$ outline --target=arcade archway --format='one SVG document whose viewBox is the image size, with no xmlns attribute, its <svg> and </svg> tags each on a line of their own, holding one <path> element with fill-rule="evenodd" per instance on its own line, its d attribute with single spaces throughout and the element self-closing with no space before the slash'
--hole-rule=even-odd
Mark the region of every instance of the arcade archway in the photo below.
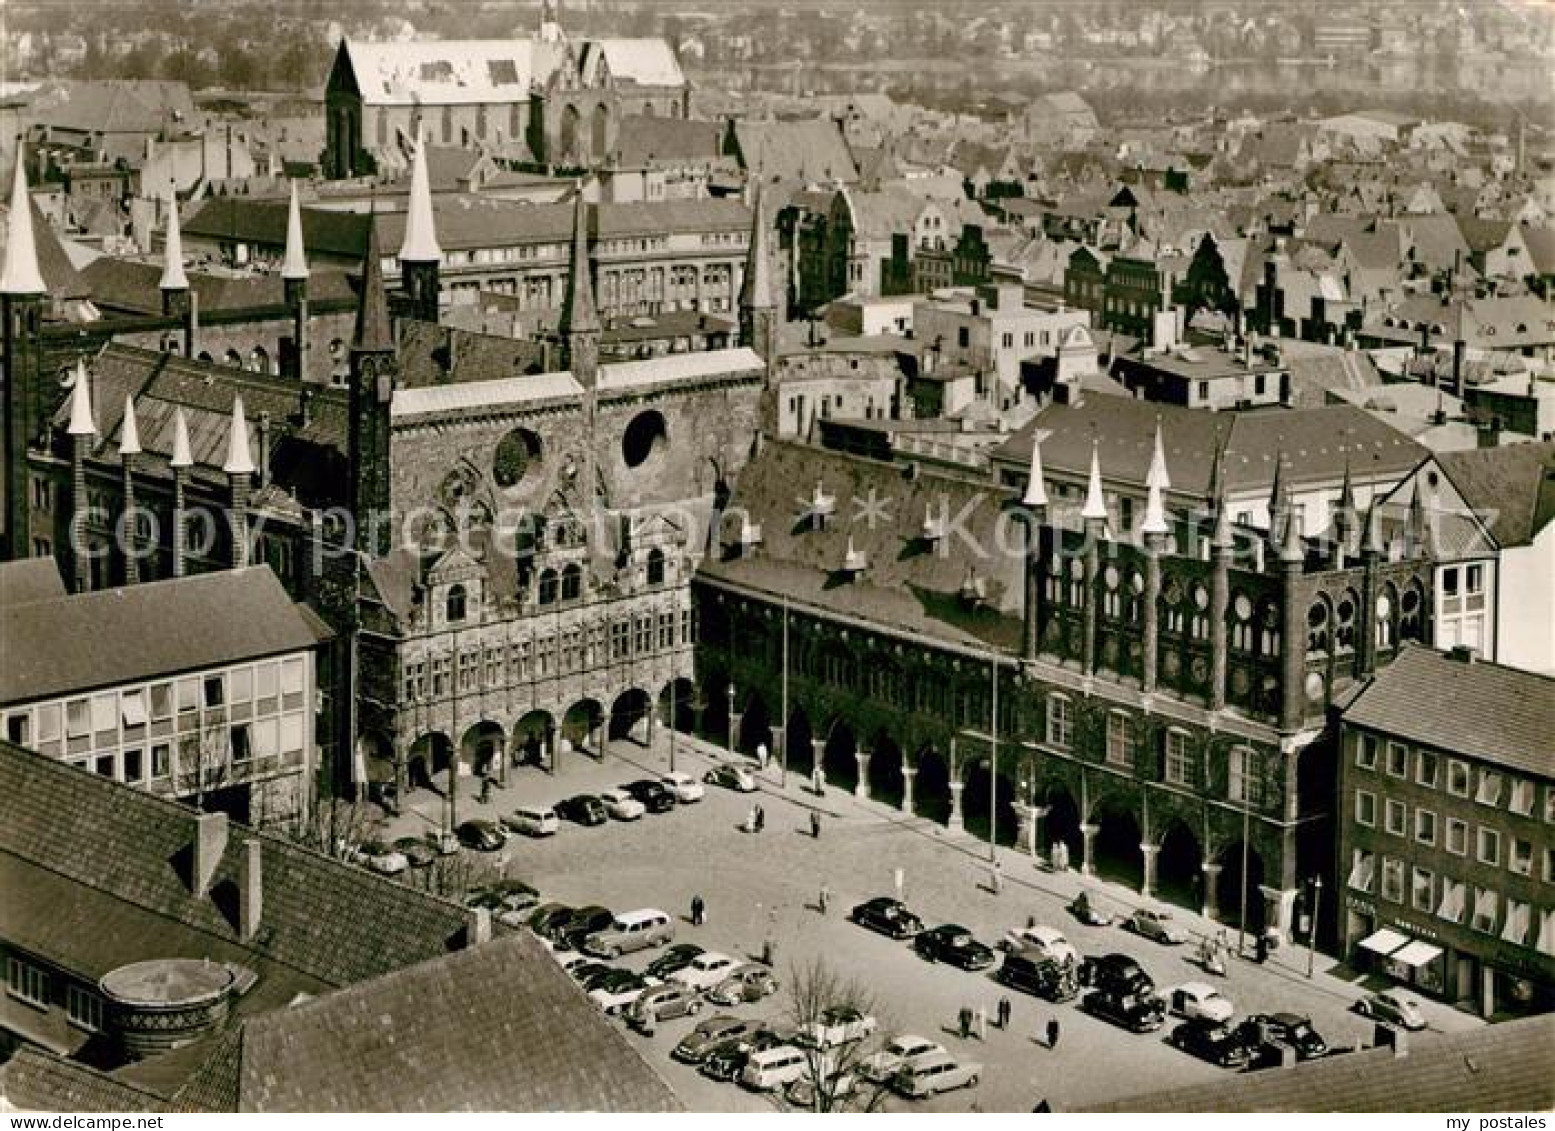
<svg viewBox="0 0 1555 1131">
<path fill-rule="evenodd" d="M 1143 841 L 1140 825 L 1133 813 L 1120 802 L 1104 803 L 1098 811 L 1097 830 L 1094 848 L 1094 862 L 1097 876 L 1123 884 L 1137 891 L 1143 887 L 1143 855 L 1140 846 Z"/>
</svg>

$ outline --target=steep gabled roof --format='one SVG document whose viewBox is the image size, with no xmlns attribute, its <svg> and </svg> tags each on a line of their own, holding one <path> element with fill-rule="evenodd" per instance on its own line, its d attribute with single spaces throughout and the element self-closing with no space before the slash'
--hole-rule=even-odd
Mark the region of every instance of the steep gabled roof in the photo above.
<svg viewBox="0 0 1555 1131">
<path fill-rule="evenodd" d="M 1555 516 L 1555 442 L 1516 444 L 1439 454 L 1436 461 L 1466 503 L 1487 520 L 1492 536 L 1503 549 L 1531 544 Z"/>
<path fill-rule="evenodd" d="M 78 1062 L 56 1056 L 37 1047 L 23 1043 L 10 1060 L 0 1067 L 0 1109 L 26 1111 L 74 1111 L 96 1113 L 163 1111 L 166 1101 L 153 1093 L 120 1081 Z"/>
</svg>

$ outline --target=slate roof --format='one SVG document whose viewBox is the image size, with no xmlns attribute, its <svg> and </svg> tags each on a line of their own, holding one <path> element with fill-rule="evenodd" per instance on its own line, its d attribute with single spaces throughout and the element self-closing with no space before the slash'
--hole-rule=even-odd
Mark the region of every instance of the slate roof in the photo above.
<svg viewBox="0 0 1555 1131">
<path fill-rule="evenodd" d="M 158 286 L 162 264 L 101 256 L 86 266 L 80 273 L 86 291 L 100 308 L 154 315 L 162 314 L 162 298 Z M 202 316 L 226 310 L 246 310 L 264 307 L 282 308 L 284 301 L 283 281 L 279 275 L 230 277 L 189 270 L 187 275 Z M 310 303 L 357 301 L 348 276 L 342 271 L 312 270 L 307 289 Z"/>
<path fill-rule="evenodd" d="M 295 1006 L 248 1019 L 227 1037 L 177 1100 L 183 1106 L 254 1112 L 310 1111 L 369 1112 L 488 1111 L 680 1111 L 683 1105 L 625 1037 L 588 1003 L 583 993 L 529 932 L 518 932 L 486 944 L 419 964 Z"/>
<path fill-rule="evenodd" d="M 1492 536 L 1502 548 L 1529 545 L 1555 517 L 1555 441 L 1509 445 L 1439 454 L 1436 461 L 1468 505 L 1487 519 Z"/>
<path fill-rule="evenodd" d="M 0 609 L 63 597 L 66 591 L 56 560 L 51 556 L 0 562 Z"/>
<path fill-rule="evenodd" d="M 1448 751 L 1458 752 L 1555 781 L 1555 678 L 1483 661 L 1464 662 L 1424 647 L 1410 646 L 1373 678 L 1343 713 L 1345 721 Z"/>
<path fill-rule="evenodd" d="M 149 1112 L 165 1110 L 165 1101 L 155 1094 L 117 1080 L 82 1064 L 59 1057 L 24 1043 L 0 1069 L 0 1107 L 24 1111 L 65 1111 L 89 1113 Z"/>
<path fill-rule="evenodd" d="M 1555 1014 L 1501 1023 L 1411 1044 L 1407 1056 L 1396 1056 L 1390 1048 L 1377 1048 L 1298 1063 L 1291 1067 L 1219 1077 L 1212 1081 L 1117 1100 L 1085 1109 L 1091 1112 L 1437 1112 L 1477 1111 L 1492 1112 L 1549 1111 L 1555 1104 Z"/>
<path fill-rule="evenodd" d="M 0 702 L 14 703 L 315 647 L 320 642 L 312 624 L 303 618 L 267 564 L 33 601 L 0 609 L 0 654 L 6 658 L 0 674 Z"/>
<path fill-rule="evenodd" d="M 714 161 L 720 157 L 720 129 L 717 123 L 655 115 L 622 117 L 618 136 L 619 164 L 628 167 L 643 165 L 653 162 Z"/>
<path fill-rule="evenodd" d="M 51 84 L 34 99 L 29 109 L 29 116 L 40 123 L 57 128 L 102 134 L 133 133 L 155 134 L 174 127 L 178 122 L 191 123 L 195 120 L 195 108 L 188 86 L 180 81 L 144 80 L 63 80 Z"/>
<path fill-rule="evenodd" d="M 790 122 L 756 121 L 735 121 L 733 129 L 742 168 L 765 182 L 777 178 L 810 182 L 839 180 L 847 184 L 858 179 L 858 170 L 840 127 L 831 118 Z"/>
</svg>

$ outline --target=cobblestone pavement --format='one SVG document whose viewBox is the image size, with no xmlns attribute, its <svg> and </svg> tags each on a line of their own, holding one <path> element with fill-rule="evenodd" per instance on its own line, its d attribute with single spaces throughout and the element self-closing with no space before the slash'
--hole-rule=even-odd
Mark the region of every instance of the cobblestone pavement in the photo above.
<svg viewBox="0 0 1555 1131">
<path fill-rule="evenodd" d="M 1306 1013 L 1333 1047 L 1372 1042 L 1371 1025 L 1349 1009 L 1370 986 L 1322 954 L 1308 980 L 1306 949 L 1281 948 L 1264 966 L 1233 958 L 1225 979 L 1208 978 L 1187 959 L 1194 947 L 1164 947 L 1115 927 L 1087 928 L 1064 910 L 1082 886 L 1100 906 L 1124 913 L 1140 902 L 1137 892 L 1071 871 L 1055 875 L 1014 850 L 1000 849 L 1002 890 L 991 890 L 987 845 L 834 788 L 817 797 L 799 777 L 768 768 L 757 795 L 740 795 L 710 787 L 705 801 L 662 815 L 588 829 L 566 823 L 554 838 L 509 840 L 505 871 L 538 887 L 544 898 L 623 910 L 658 906 L 678 919 L 678 938 L 735 955 L 759 956 L 765 941 L 774 943 L 780 980 L 793 964 L 819 956 L 875 992 L 882 1029 L 936 1038 L 954 1055 L 986 1065 L 979 1087 L 912 1104 L 891 1097 L 887 1109 L 1028 1111 L 1044 1097 L 1056 1110 L 1223 1076 L 1223 1071 L 1173 1049 L 1164 1041 L 1175 1020 L 1155 1035 L 1131 1035 L 1074 1008 L 1007 991 L 986 976 L 923 962 L 907 947 L 847 922 L 847 909 L 871 896 L 894 893 L 894 870 L 902 869 L 905 899 L 930 924 L 959 921 L 989 945 L 1029 918 L 1061 929 L 1082 953 L 1122 952 L 1136 958 L 1163 989 L 1189 980 L 1216 981 L 1242 1014 L 1285 1010 Z M 469 779 L 462 783 L 459 818 L 497 817 L 523 802 L 552 802 L 669 770 L 668 744 L 662 731 L 651 749 L 626 741 L 613 742 L 603 762 L 577 753 L 555 774 L 521 769 L 482 806 Z M 664 1022 L 652 1039 L 630 1034 L 693 1110 L 770 1110 L 776 1100 L 706 1080 L 667 1055 L 693 1020 Z M 986 1006 L 990 1017 L 1000 996 L 1010 996 L 1014 1009 L 1008 1032 L 990 1028 L 986 1040 L 962 1040 L 953 1031 L 960 1008 Z M 422 789 L 387 830 L 391 837 L 433 828 L 443 820 L 444 801 Z M 1427 1000 L 1428 1031 L 1410 1036 L 1415 1043 L 1481 1024 L 1477 1018 Z M 698 776 L 724 753 L 704 742 L 679 736 L 675 767 Z M 754 797 L 766 810 L 766 831 L 752 835 L 740 829 Z M 786 1007 L 783 992 L 742 1012 L 780 1019 Z M 1034 1035 L 1054 1017 L 1062 1023 L 1059 1048 L 1048 1051 Z M 1220 926 L 1187 911 L 1173 911 L 1194 934 L 1215 933 Z M 689 900 L 699 893 L 707 903 L 707 924 L 689 925 Z M 823 881 L 832 891 L 831 911 L 823 917 L 814 904 Z M 821 837 L 808 834 L 812 810 L 822 815 Z M 622 963 L 639 968 L 652 958 L 641 954 Z"/>
</svg>

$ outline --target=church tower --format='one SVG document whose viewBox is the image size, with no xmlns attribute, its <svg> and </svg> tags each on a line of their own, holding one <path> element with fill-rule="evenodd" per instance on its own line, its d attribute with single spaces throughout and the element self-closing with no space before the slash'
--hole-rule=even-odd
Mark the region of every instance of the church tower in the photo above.
<svg viewBox="0 0 1555 1131">
<path fill-rule="evenodd" d="M 33 229 L 32 204 L 26 181 L 24 156 L 18 151 L 7 225 L 7 241 L 3 266 L 0 270 L 0 307 L 6 375 L 4 397 L 5 523 L 7 559 L 31 557 L 30 475 L 28 469 L 28 448 L 40 425 L 42 391 L 40 330 L 46 289 L 39 266 Z"/>
<path fill-rule="evenodd" d="M 443 253 L 437 241 L 424 142 L 418 137 L 413 156 L 410 191 L 403 243 L 398 255 L 403 288 L 409 299 L 411 316 L 418 320 L 435 324 L 439 319 L 440 280 L 439 275 Z"/>
<path fill-rule="evenodd" d="M 356 528 L 356 548 L 375 557 L 389 553 L 393 534 L 390 509 L 390 408 L 398 370 L 396 347 L 382 271 L 382 251 L 375 217 L 370 224 L 354 337 L 350 352 L 349 421 L 349 452 L 351 483 L 351 507 Z"/>
<path fill-rule="evenodd" d="M 752 221 L 747 256 L 739 299 L 739 322 L 741 343 L 757 352 L 767 363 L 769 381 L 777 361 L 777 308 L 772 297 L 771 263 L 766 220 L 763 211 L 761 186 L 757 184 L 752 200 Z"/>
<path fill-rule="evenodd" d="M 291 185 L 286 243 L 282 271 L 284 301 L 292 317 L 293 327 L 292 342 L 282 373 L 298 381 L 306 380 L 307 368 L 308 290 L 309 272 L 304 241 L 297 186 L 294 180 Z"/>
</svg>

